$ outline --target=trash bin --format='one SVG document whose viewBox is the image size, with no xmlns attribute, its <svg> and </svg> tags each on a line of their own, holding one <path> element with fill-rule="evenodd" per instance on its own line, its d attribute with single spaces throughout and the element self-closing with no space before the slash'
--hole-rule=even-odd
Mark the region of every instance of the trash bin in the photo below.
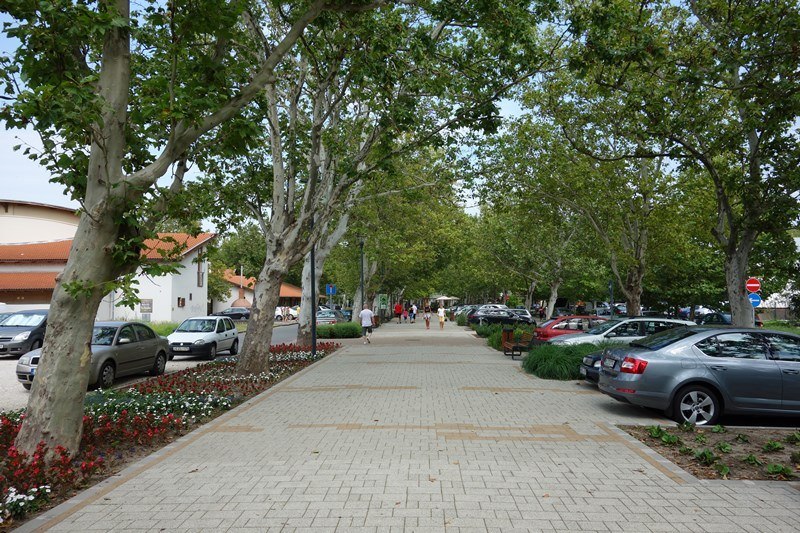
<svg viewBox="0 0 800 533">
<path fill-rule="evenodd" d="M 503 343 L 508 342 L 513 343 L 514 339 L 514 327 L 503 327 L 501 335 L 501 342 Z"/>
</svg>

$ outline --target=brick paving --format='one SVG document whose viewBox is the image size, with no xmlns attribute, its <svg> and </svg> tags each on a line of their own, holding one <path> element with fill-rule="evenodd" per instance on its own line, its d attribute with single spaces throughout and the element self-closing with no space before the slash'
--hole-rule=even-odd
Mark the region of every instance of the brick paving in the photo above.
<svg viewBox="0 0 800 533">
<path fill-rule="evenodd" d="M 666 423 L 656 413 L 619 404 L 584 384 L 538 380 L 519 371 L 521 366 L 449 322 L 443 331 L 420 324 L 386 324 L 377 329 L 369 346 L 350 341 L 345 348 L 178 441 L 26 525 L 22 530 L 100 531 L 467 532 L 561 531 L 704 532 L 755 532 L 800 531 L 800 489 L 782 482 L 698 481 L 614 427 L 618 423 Z"/>
</svg>

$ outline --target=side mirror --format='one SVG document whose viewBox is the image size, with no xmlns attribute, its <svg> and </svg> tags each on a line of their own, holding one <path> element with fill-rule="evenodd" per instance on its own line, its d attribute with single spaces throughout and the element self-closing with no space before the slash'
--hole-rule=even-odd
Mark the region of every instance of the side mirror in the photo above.
<svg viewBox="0 0 800 533">
<path fill-rule="evenodd" d="M 131 339 L 127 337 L 122 337 L 118 339 L 117 344 L 120 345 L 128 344 L 132 342 L 132 339 Z"/>
</svg>

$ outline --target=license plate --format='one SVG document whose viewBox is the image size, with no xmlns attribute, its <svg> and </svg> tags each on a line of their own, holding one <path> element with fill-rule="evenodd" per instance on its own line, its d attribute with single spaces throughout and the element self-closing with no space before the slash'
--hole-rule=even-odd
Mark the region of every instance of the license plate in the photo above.
<svg viewBox="0 0 800 533">
<path fill-rule="evenodd" d="M 603 360 L 603 366 L 606 368 L 613 368 L 615 365 L 615 361 L 612 359 L 607 359 Z"/>
<path fill-rule="evenodd" d="M 580 369 L 580 374 L 585 377 L 587 372 L 585 367 L 581 366 Z"/>
<path fill-rule="evenodd" d="M 172 350 L 175 351 L 187 352 L 191 349 L 188 347 L 173 347 Z"/>
<path fill-rule="evenodd" d="M 30 371 L 30 375 L 34 375 L 36 372 L 36 368 L 31 368 Z"/>
</svg>

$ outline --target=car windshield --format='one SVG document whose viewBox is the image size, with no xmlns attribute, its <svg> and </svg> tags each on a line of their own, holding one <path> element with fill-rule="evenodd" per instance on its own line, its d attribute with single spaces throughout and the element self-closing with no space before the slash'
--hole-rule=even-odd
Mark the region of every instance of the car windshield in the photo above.
<svg viewBox="0 0 800 533">
<path fill-rule="evenodd" d="M 216 321 L 207 319 L 187 319 L 174 331 L 179 332 L 213 332 L 215 329 Z"/>
<path fill-rule="evenodd" d="M 41 314 L 30 314 L 16 313 L 7 317 L 0 325 L 7 327 L 38 327 L 45 319 L 47 315 Z"/>
<path fill-rule="evenodd" d="M 103 345 L 107 346 L 112 345 L 114 337 L 118 328 L 114 326 L 94 326 L 91 344 L 94 345 Z"/>
<path fill-rule="evenodd" d="M 598 325 L 593 328 L 589 329 L 586 333 L 593 335 L 598 335 L 603 333 L 609 330 L 623 321 L 618 320 L 609 320 Z"/>
<path fill-rule="evenodd" d="M 630 346 L 645 348 L 653 351 L 661 349 L 695 334 L 699 330 L 684 326 L 679 326 L 674 328 L 656 333 L 639 340 L 630 343 Z"/>
</svg>

